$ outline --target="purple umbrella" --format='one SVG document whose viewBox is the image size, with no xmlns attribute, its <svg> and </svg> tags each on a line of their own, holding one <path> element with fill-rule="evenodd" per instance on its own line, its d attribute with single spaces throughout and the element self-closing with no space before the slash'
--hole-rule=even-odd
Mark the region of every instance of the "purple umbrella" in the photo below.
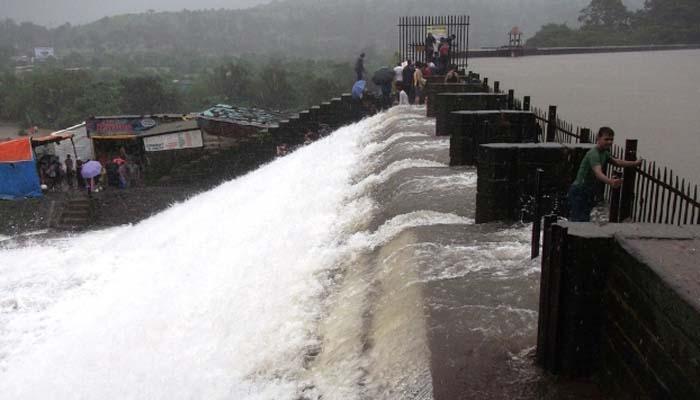
<svg viewBox="0 0 700 400">
<path fill-rule="evenodd" d="M 100 163 L 95 160 L 91 160 L 82 165 L 81 174 L 82 177 L 88 179 L 92 178 L 98 175 L 100 175 L 102 167 Z"/>
</svg>

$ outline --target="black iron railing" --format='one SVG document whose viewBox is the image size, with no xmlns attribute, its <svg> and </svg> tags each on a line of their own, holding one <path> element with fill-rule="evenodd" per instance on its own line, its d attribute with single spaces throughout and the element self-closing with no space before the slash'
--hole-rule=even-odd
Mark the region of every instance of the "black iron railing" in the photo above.
<svg viewBox="0 0 700 400">
<path fill-rule="evenodd" d="M 645 160 L 640 167 L 636 169 L 635 190 L 635 196 L 632 203 L 632 216 L 634 221 L 641 222 L 672 224 L 700 224 L 700 202 L 698 202 L 698 186 L 675 175 L 673 171 L 665 167 L 657 166 L 655 162 L 649 162 Z"/>
<path fill-rule="evenodd" d="M 698 199 L 698 185 L 680 177 L 671 169 L 645 159 L 639 168 L 619 168 L 611 165 L 606 172 L 609 177 L 618 176 L 623 178 L 623 186 L 616 190 L 606 185 L 601 195 L 610 203 L 610 222 L 626 221 L 665 224 L 700 224 L 700 203 Z M 531 109 L 542 129 L 540 141 L 552 141 L 562 143 L 585 143 L 594 142 L 589 129 L 576 126 L 557 117 L 555 107 L 550 105 L 550 114 L 538 108 Z M 625 147 L 614 145 L 611 151 L 612 157 L 619 159 L 636 160 L 636 140 L 628 140 Z"/>
<path fill-rule="evenodd" d="M 425 62 L 426 53 L 424 48 L 425 40 L 429 31 L 434 32 L 437 37 L 442 33 L 448 36 L 455 35 L 450 51 L 451 55 L 451 63 L 456 65 L 460 70 L 466 70 L 468 66 L 468 52 L 470 17 L 466 15 L 455 15 L 453 16 L 408 16 L 399 18 L 399 25 L 398 52 L 401 60 L 411 60 Z"/>
</svg>

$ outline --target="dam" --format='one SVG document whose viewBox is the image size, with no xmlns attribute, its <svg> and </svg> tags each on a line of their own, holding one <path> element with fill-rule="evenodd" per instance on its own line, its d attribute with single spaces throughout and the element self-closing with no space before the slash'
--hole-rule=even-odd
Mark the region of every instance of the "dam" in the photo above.
<svg viewBox="0 0 700 400">
<path fill-rule="evenodd" d="M 474 225 L 476 174 L 475 167 L 449 167 L 449 137 L 434 137 L 435 121 L 425 117 L 425 108 L 400 106 L 341 128 L 326 137 L 244 175 L 198 195 L 137 224 L 77 234 L 4 240 L 0 251 L 0 391 L 9 398 L 296 399 L 383 399 L 536 398 L 558 391 L 534 366 L 539 282 L 539 260 L 530 260 L 530 229 L 527 225 L 496 223 Z"/>
</svg>

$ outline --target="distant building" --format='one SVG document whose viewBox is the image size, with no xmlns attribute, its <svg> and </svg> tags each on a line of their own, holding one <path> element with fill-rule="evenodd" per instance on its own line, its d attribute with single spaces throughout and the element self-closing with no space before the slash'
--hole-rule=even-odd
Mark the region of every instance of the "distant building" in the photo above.
<svg viewBox="0 0 700 400">
<path fill-rule="evenodd" d="M 518 26 L 514 26 L 508 34 L 509 38 L 509 46 L 512 47 L 522 47 L 522 40 L 521 38 L 523 33 L 522 32 L 519 28 Z"/>
<path fill-rule="evenodd" d="M 34 50 L 34 58 L 35 62 L 44 62 L 48 60 L 50 58 L 55 58 L 55 54 L 54 49 L 53 47 L 35 47 Z"/>
</svg>

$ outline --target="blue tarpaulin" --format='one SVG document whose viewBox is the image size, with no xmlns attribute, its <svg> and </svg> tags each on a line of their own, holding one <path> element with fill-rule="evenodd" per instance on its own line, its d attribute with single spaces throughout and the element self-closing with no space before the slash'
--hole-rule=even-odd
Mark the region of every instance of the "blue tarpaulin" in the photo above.
<svg viewBox="0 0 700 400">
<path fill-rule="evenodd" d="M 0 143 L 0 199 L 7 200 L 19 199 L 29 197 L 41 197 L 42 193 L 36 165 L 31 149 L 31 144 L 29 138 Z"/>
</svg>

